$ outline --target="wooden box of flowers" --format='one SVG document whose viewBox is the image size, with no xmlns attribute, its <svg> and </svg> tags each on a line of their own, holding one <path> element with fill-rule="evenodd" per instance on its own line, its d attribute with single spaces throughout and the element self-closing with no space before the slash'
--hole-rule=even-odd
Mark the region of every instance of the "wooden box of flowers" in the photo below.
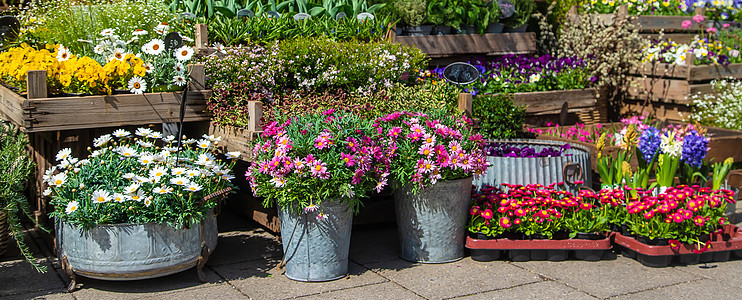
<svg viewBox="0 0 742 300">
<path fill-rule="evenodd" d="M 481 261 L 497 260 L 503 255 L 514 261 L 542 260 L 561 261 L 571 257 L 582 260 L 594 261 L 607 258 L 612 247 L 609 235 L 610 227 L 621 208 L 611 197 L 611 193 L 607 191 L 595 192 L 588 190 L 579 190 L 576 195 L 563 189 L 564 183 L 555 183 L 547 186 L 538 184 L 520 185 L 503 184 L 503 189 L 488 186 L 472 193 L 472 204 L 468 229 L 470 234 L 466 242 L 466 247 L 470 249 L 473 259 Z"/>
</svg>

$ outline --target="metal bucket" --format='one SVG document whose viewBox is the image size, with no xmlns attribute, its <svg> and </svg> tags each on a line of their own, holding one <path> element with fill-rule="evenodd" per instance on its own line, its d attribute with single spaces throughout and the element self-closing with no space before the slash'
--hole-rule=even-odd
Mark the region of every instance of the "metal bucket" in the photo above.
<svg viewBox="0 0 742 300">
<path fill-rule="evenodd" d="M 571 156 L 526 158 L 487 156 L 490 166 L 483 176 L 474 181 L 474 185 L 479 189 L 485 185 L 489 185 L 498 187 L 503 183 L 527 185 L 525 184 L 538 184 L 547 185 L 558 182 L 572 182 L 578 180 L 583 180 L 585 186 L 592 187 L 592 173 L 590 167 L 590 151 L 585 147 L 579 145 L 571 144 L 571 149 L 565 150 L 563 154 L 571 154 Z M 500 140 L 491 142 L 504 143 L 517 147 L 529 146 L 539 151 L 547 147 L 561 147 L 566 142 L 539 140 L 517 140 Z"/>
<path fill-rule="evenodd" d="M 4 210 L 0 210 L 0 257 L 6 252 L 9 247 L 10 243 L 9 226 L 7 219 L 7 214 L 8 212 Z"/>
<path fill-rule="evenodd" d="M 218 234 L 214 212 L 209 210 L 208 217 L 201 223 L 195 224 L 188 228 L 177 229 L 166 225 L 149 223 L 143 224 L 123 224 L 99 225 L 87 231 L 61 220 L 56 223 L 57 247 L 63 266 L 74 282 L 74 274 L 96 279 L 120 281 L 146 279 L 169 275 L 199 265 L 199 277 L 203 276 L 200 269 L 216 246 Z M 75 286 L 71 284 L 70 291 Z M 205 248 L 201 247 L 204 241 Z"/>
<path fill-rule="evenodd" d="M 347 205 L 330 200 L 325 200 L 315 212 L 304 212 L 299 215 L 294 211 L 287 208 L 282 208 L 278 210 L 285 264 L 285 275 L 292 280 L 313 282 L 334 280 L 344 277 L 348 274 L 348 260 L 353 212 Z M 315 218 L 320 213 L 324 213 L 328 218 L 321 220 Z"/>
<path fill-rule="evenodd" d="M 472 185 L 472 177 L 462 179 L 438 182 L 438 183 L 422 190 L 416 195 L 411 193 L 412 186 L 408 184 L 394 190 L 394 198 L 401 249 L 400 257 L 409 261 L 425 263 L 444 263 L 458 260 L 464 257 L 465 228 Z"/>
</svg>

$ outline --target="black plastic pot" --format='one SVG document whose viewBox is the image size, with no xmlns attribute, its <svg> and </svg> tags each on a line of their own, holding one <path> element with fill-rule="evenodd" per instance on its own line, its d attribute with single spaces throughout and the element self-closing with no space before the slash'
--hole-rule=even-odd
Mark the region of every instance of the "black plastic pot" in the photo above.
<svg viewBox="0 0 742 300">
<path fill-rule="evenodd" d="M 451 33 L 452 29 L 450 26 L 442 25 L 436 25 L 435 27 L 434 25 L 431 33 L 431 35 L 447 35 Z"/>
<path fill-rule="evenodd" d="M 730 259 L 731 251 L 720 251 L 716 252 L 713 252 L 713 261 L 716 262 L 725 262 L 729 260 Z"/>
<path fill-rule="evenodd" d="M 654 246 L 665 246 L 669 245 L 669 239 L 665 238 L 663 238 L 651 239 L 645 236 L 637 236 L 636 240 L 647 245 Z"/>
<path fill-rule="evenodd" d="M 488 262 L 500 259 L 502 251 L 501 250 L 485 249 L 469 249 L 470 255 L 473 260 L 483 262 Z M 470 233 L 470 236 L 475 239 L 482 240 L 489 240 L 494 238 L 484 234 L 480 233 Z"/>
<path fill-rule="evenodd" d="M 567 259 L 568 257 L 569 252 L 566 250 L 559 250 L 553 249 L 555 250 L 546 250 L 546 259 L 549 261 L 563 261 Z"/>
<path fill-rule="evenodd" d="M 605 236 L 601 233 L 587 233 L 579 232 L 577 233 L 576 234 L 575 239 L 594 240 L 600 240 L 605 238 Z"/>
<path fill-rule="evenodd" d="M 699 262 L 702 263 L 706 263 L 711 262 L 713 261 L 714 253 L 712 252 L 704 252 L 700 254 Z"/>
<path fill-rule="evenodd" d="M 601 260 L 605 253 L 605 250 L 574 250 L 574 255 L 575 259 L 587 261 L 597 261 Z"/>
<path fill-rule="evenodd" d="M 620 227 L 620 233 L 625 236 L 629 237 L 633 237 L 635 235 L 631 233 L 627 224 L 621 224 Z"/>
<path fill-rule="evenodd" d="M 509 250 L 508 253 L 510 260 L 516 262 L 522 262 L 529 261 L 530 259 L 530 250 Z"/>
<path fill-rule="evenodd" d="M 527 30 L 528 24 L 523 24 L 522 26 L 516 27 L 505 26 L 503 32 L 508 33 L 519 33 L 526 32 Z"/>
<path fill-rule="evenodd" d="M 624 247 L 623 247 L 621 251 L 621 254 L 625 257 L 635 259 L 637 256 L 637 252 L 628 248 Z"/>
<path fill-rule="evenodd" d="M 733 252 L 736 257 L 741 258 L 742 258 L 742 250 L 734 250 Z"/>
<path fill-rule="evenodd" d="M 682 255 L 678 255 L 678 261 L 680 264 L 689 265 L 694 265 L 699 263 L 700 259 L 700 255 L 698 254 L 680 254 Z"/>
<path fill-rule="evenodd" d="M 431 34 L 433 27 L 432 25 L 421 25 L 419 26 L 408 26 L 404 27 L 404 34 L 410 36 L 426 36 Z"/>
<path fill-rule="evenodd" d="M 653 256 L 637 253 L 636 259 L 645 266 L 657 268 L 666 267 L 670 265 L 673 256 L 667 255 Z"/>
<path fill-rule="evenodd" d="M 485 30 L 485 33 L 502 33 L 505 27 L 506 26 L 502 23 L 489 23 Z"/>
<path fill-rule="evenodd" d="M 543 250 L 539 249 L 540 250 L 530 250 L 530 254 L 531 260 L 538 261 L 542 261 L 547 259 L 547 250 Z"/>
</svg>

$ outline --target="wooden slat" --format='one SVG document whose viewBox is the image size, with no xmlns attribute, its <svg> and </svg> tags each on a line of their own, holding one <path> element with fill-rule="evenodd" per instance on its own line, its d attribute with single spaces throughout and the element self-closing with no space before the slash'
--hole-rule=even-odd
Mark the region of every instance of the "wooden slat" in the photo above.
<svg viewBox="0 0 742 300">
<path fill-rule="evenodd" d="M 209 134 L 222 137 L 222 140 L 219 144 L 219 150 L 224 153 L 234 151 L 240 151 L 242 160 L 248 160 L 251 155 L 252 148 L 251 148 L 250 143 L 256 136 L 258 133 L 242 128 L 226 125 L 219 125 L 211 123 L 209 129 Z"/>
<path fill-rule="evenodd" d="M 639 87 L 632 87 L 627 90 L 630 98 L 643 100 L 649 98 L 652 100 L 685 105 L 691 102 L 688 97 L 699 92 L 708 93 L 713 91 L 711 84 L 692 84 L 687 81 L 675 79 L 665 79 L 639 78 Z"/>
<path fill-rule="evenodd" d="M 690 68 L 690 73 L 689 77 L 691 81 L 708 81 L 716 79 L 721 79 L 731 77 L 738 79 L 742 78 L 742 63 L 737 63 L 724 66 L 723 65 L 715 66 L 710 65 L 694 66 Z"/>
<path fill-rule="evenodd" d="M 655 31 L 664 30 L 666 32 L 680 31 L 684 32 L 689 31 L 698 31 L 702 29 L 699 23 L 693 22 L 690 28 L 686 29 L 682 29 L 682 21 L 691 20 L 693 16 L 657 16 L 643 15 L 637 17 L 633 23 L 640 25 L 642 31 Z"/>
<path fill-rule="evenodd" d="M 33 126 L 26 130 L 30 132 L 87 128 L 120 126 L 127 125 L 137 125 L 166 122 L 177 122 L 182 91 L 175 93 L 153 93 L 136 95 L 132 94 L 96 96 L 50 98 L 28 100 L 29 105 L 36 108 L 31 111 L 31 115 L 35 120 Z M 211 96 L 211 91 L 198 91 L 189 93 L 184 121 L 188 122 L 209 120 L 210 115 L 207 111 L 205 101 Z"/>
<path fill-rule="evenodd" d="M 5 120 L 13 123 L 19 126 L 23 129 L 25 126 L 25 120 L 26 115 L 23 109 L 26 99 L 12 91 L 4 86 L 0 85 L 0 113 Z"/>
<path fill-rule="evenodd" d="M 659 102 L 655 101 L 647 101 L 645 106 L 645 101 L 628 100 L 623 103 L 620 113 L 634 115 L 634 114 L 645 115 L 650 114 L 661 120 L 676 121 L 684 121 L 689 115 L 691 111 L 689 106 L 683 104 Z"/>
<path fill-rule="evenodd" d="M 721 79 L 731 77 L 738 78 L 742 78 L 742 63 L 737 63 L 726 65 L 703 65 L 681 66 L 673 64 L 657 63 L 650 63 L 648 62 L 641 65 L 631 72 L 632 74 L 645 75 L 650 77 L 671 79 L 669 78 L 683 79 L 692 82 L 708 82 L 715 79 Z"/>
<path fill-rule="evenodd" d="M 482 35 L 476 34 L 440 35 L 418 36 L 396 36 L 395 41 L 406 45 L 418 47 L 420 49 L 430 57 L 441 57 L 457 55 L 474 54 L 500 55 L 505 54 L 531 53 L 536 51 L 536 35 L 532 32 L 526 33 L 509 33 L 487 34 Z"/>
<path fill-rule="evenodd" d="M 674 64 L 670 64 L 653 62 L 648 62 L 641 64 L 635 69 L 631 70 L 630 74 L 639 75 L 647 75 L 648 77 L 661 78 L 674 78 L 687 80 L 690 73 L 690 69 L 696 66 L 682 66 Z"/>
<path fill-rule="evenodd" d="M 565 102 L 568 103 L 569 112 L 592 111 L 595 107 L 596 101 L 595 94 L 595 90 L 591 88 L 592 89 L 576 90 L 552 91 L 541 92 L 519 93 L 513 94 L 513 102 L 517 105 L 527 105 L 527 114 L 532 115 L 559 114 Z"/>
<path fill-rule="evenodd" d="M 27 95 L 28 99 L 47 98 L 47 72 L 44 70 L 32 70 L 27 72 L 27 76 L 26 80 L 27 84 Z"/>
</svg>

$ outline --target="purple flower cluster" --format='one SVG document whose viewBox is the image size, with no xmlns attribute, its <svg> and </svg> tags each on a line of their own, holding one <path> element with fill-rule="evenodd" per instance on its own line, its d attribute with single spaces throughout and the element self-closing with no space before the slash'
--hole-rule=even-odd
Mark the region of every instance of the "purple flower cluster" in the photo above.
<svg viewBox="0 0 742 300">
<path fill-rule="evenodd" d="M 698 168 L 701 166 L 706 155 L 708 150 L 709 140 L 705 137 L 703 135 L 699 135 L 696 131 L 692 131 L 691 133 L 684 138 L 682 148 L 681 157 L 681 161 L 693 167 Z"/>
<path fill-rule="evenodd" d="M 654 157 L 657 153 L 660 147 L 661 139 L 661 135 L 660 130 L 654 127 L 649 127 L 643 131 L 639 139 L 637 146 L 643 157 L 646 162 L 650 162 Z"/>
<path fill-rule="evenodd" d="M 484 148 L 488 156 L 507 157 L 527 158 L 544 157 L 552 157 L 571 156 L 571 154 L 564 154 L 565 151 L 571 148 L 570 144 L 565 144 L 559 147 L 546 147 L 539 151 L 529 146 L 518 147 L 505 143 L 490 143 Z"/>
</svg>

